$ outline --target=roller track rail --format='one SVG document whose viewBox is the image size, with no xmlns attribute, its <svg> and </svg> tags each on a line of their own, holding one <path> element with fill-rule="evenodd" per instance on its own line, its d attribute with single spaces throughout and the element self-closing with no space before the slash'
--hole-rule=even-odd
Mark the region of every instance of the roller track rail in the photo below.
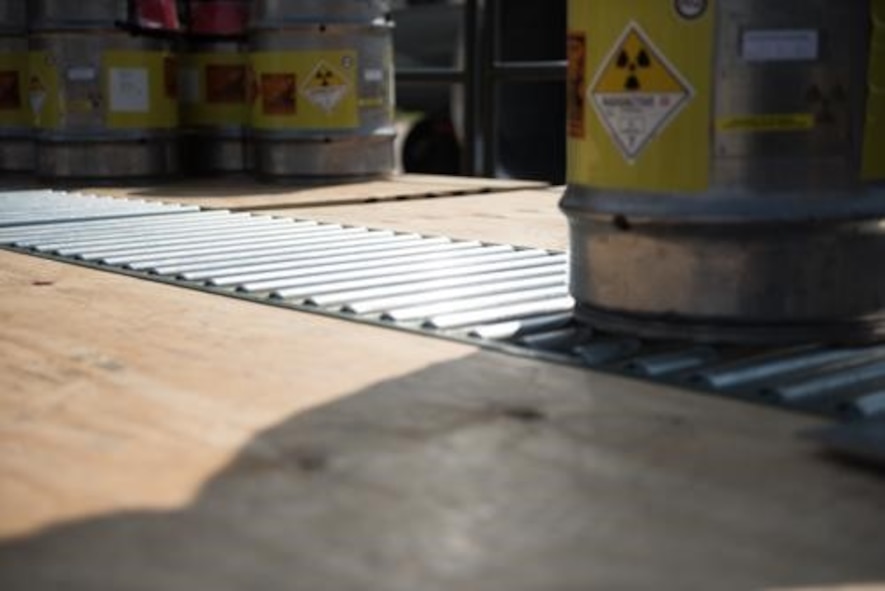
<svg viewBox="0 0 885 591">
<path fill-rule="evenodd" d="M 812 343 L 788 348 L 755 348 L 641 340 L 596 331 L 576 323 L 567 284 L 567 254 L 557 251 L 306 220 L 50 191 L 0 192 L 0 244 L 2 248 L 236 298 L 470 343 L 485 348 L 624 375 L 662 385 L 821 415 L 838 421 L 840 426 L 822 435 L 835 449 L 885 464 L 885 346 L 835 347 Z"/>
</svg>

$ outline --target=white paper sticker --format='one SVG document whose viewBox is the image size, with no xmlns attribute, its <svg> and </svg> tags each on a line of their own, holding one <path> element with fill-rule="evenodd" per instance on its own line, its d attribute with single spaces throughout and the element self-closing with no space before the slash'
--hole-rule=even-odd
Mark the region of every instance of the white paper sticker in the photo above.
<svg viewBox="0 0 885 591">
<path fill-rule="evenodd" d="M 365 81 L 370 82 L 379 82 L 383 81 L 384 77 L 384 71 L 380 69 L 373 69 L 366 69 L 363 75 Z"/>
<path fill-rule="evenodd" d="M 112 112 L 127 113 L 147 113 L 150 109 L 150 99 L 149 74 L 146 68 L 110 68 L 109 73 L 109 107 Z"/>
<path fill-rule="evenodd" d="M 802 30 L 760 30 L 744 31 L 742 38 L 742 58 L 749 62 L 800 61 L 813 61 L 818 59 L 819 55 L 820 36 L 817 30 L 806 29 Z"/>
<path fill-rule="evenodd" d="M 96 79 L 97 75 L 95 68 L 89 67 L 72 67 L 67 70 L 66 74 L 68 81 L 91 81 Z"/>
</svg>

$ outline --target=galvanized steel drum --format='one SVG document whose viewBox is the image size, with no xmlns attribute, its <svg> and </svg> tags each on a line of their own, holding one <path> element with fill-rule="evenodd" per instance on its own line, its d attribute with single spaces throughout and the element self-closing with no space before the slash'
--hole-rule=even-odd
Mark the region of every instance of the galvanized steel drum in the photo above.
<svg viewBox="0 0 885 591">
<path fill-rule="evenodd" d="M 16 34 L 27 29 L 27 0 L 0 0 L 0 33 L 5 34 L 10 33 Z"/>
<path fill-rule="evenodd" d="M 32 4 L 32 26 L 37 29 L 46 30 L 59 30 L 112 28 L 116 22 L 126 22 L 129 16 L 128 9 L 128 0 L 22 0 L 22 3 Z"/>
<path fill-rule="evenodd" d="M 377 19 L 386 19 L 390 10 L 390 0 L 253 0 L 252 25 L 258 28 L 271 28 L 277 26 L 291 24 L 348 23 L 361 24 L 371 22 Z"/>
<path fill-rule="evenodd" d="M 198 173 L 225 172 L 237 172 L 245 170 L 245 149 L 244 137 L 249 118 L 249 80 L 247 58 L 244 44 L 234 41 L 190 41 L 187 52 L 181 56 L 180 89 L 182 134 L 184 147 L 183 158 L 186 170 Z"/>
<path fill-rule="evenodd" d="M 28 74 L 28 47 L 27 36 L 26 3 L 21 0 L 0 0 L 0 172 L 26 172 L 33 169 L 34 161 L 34 147 L 31 126 L 31 119 L 27 96 Z"/>
<path fill-rule="evenodd" d="M 365 177 L 391 174 L 394 168 L 393 79 L 391 24 L 386 20 L 385 2 L 331 0 L 327 2 L 257 2 L 254 7 L 250 46 L 250 60 L 253 73 L 255 94 L 251 115 L 251 132 L 255 153 L 255 170 L 258 175 L 272 177 Z"/>
<path fill-rule="evenodd" d="M 28 90 L 36 128 L 37 144 L 36 174 L 43 177 L 62 178 L 116 179 L 167 176 L 178 169 L 178 151 L 176 129 L 178 121 L 177 64 L 167 41 L 158 38 L 136 37 L 115 27 L 126 3 L 84 0 L 74 3 L 43 0 L 38 2 L 30 40 L 30 75 Z"/>
<path fill-rule="evenodd" d="M 604 0 L 571 0 L 569 5 L 568 146 L 569 186 L 560 206 L 569 219 L 571 242 L 571 287 L 581 319 L 602 328 L 654 337 L 746 342 L 790 342 L 807 340 L 866 341 L 885 337 L 885 106 L 885 0 Z"/>
<path fill-rule="evenodd" d="M 190 0 L 189 5 L 190 22 L 188 28 L 191 37 L 180 63 L 180 88 L 183 159 L 186 171 L 197 173 L 240 172 L 246 168 L 245 132 L 249 122 L 251 81 L 248 69 L 247 49 L 244 40 L 248 18 L 248 2 L 241 0 Z"/>
</svg>

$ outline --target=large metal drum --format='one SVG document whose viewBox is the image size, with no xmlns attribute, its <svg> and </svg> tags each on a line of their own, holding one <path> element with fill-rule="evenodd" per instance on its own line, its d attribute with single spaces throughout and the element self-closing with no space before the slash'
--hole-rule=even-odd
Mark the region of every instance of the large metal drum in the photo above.
<svg viewBox="0 0 885 591">
<path fill-rule="evenodd" d="M 251 132 L 255 153 L 255 170 L 258 175 L 270 177 L 363 177 L 391 174 L 394 168 L 393 77 L 391 24 L 386 18 L 386 3 L 350 0 L 280 2 L 260 0 L 254 4 L 249 58 L 254 72 L 256 94 L 251 113 Z"/>
<path fill-rule="evenodd" d="M 251 89 L 247 55 L 244 40 L 248 15 L 248 3 L 241 0 L 191 0 L 189 4 L 190 14 L 189 32 L 191 37 L 180 63 L 180 88 L 182 137 L 184 146 L 183 155 L 186 170 L 196 173 L 239 172 L 245 169 L 246 163 L 244 138 L 250 115 L 249 93 Z"/>
<path fill-rule="evenodd" d="M 83 0 L 77 3 L 43 0 L 37 3 L 31 37 L 29 95 L 37 131 L 37 175 L 50 178 L 116 179 L 167 176 L 178 169 L 178 149 L 176 135 L 178 116 L 177 87 L 177 66 L 167 41 L 159 38 L 136 37 L 115 27 L 125 3 Z"/>
<path fill-rule="evenodd" d="M 249 118 L 250 105 L 248 100 L 249 84 L 247 57 L 244 44 L 234 41 L 190 41 L 187 52 L 181 56 L 181 119 L 184 150 L 183 159 L 187 170 L 196 173 L 237 172 L 245 170 L 245 158 L 244 137 Z"/>
<path fill-rule="evenodd" d="M 885 68 L 885 0 L 570 0 L 568 145 L 569 185 L 561 206 L 569 220 L 571 236 L 571 287 L 581 319 L 600 327 L 654 337 L 689 337 L 710 341 L 789 342 L 808 340 L 863 341 L 885 337 Z"/>
<path fill-rule="evenodd" d="M 27 92 L 28 80 L 28 55 L 26 5 L 22 0 L 0 0 L 0 172 L 24 172 L 32 170 L 34 163 L 34 148 Z"/>
<path fill-rule="evenodd" d="M 390 10 L 390 0 L 253 0 L 252 21 L 257 28 L 270 28 L 283 25 L 296 24 L 344 23 L 362 24 L 386 18 Z"/>
<path fill-rule="evenodd" d="M 101 29 L 112 27 L 115 22 L 127 22 L 129 15 L 127 0 L 21 0 L 22 4 L 27 3 L 32 5 L 32 26 L 37 29 L 44 30 Z"/>
</svg>

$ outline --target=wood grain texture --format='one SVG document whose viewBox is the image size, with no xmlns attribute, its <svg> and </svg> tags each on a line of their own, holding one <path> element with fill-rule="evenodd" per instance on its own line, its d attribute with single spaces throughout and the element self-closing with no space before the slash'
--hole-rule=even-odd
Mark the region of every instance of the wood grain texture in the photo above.
<svg viewBox="0 0 885 591">
<path fill-rule="evenodd" d="M 834 462 L 799 436 L 817 420 L 412 335 L 267 307 L 9 253 L 0 255 L 0 589 L 23 589 L 477 589 L 739 589 L 885 582 L 885 480 L 882 475 Z"/>
<path fill-rule="evenodd" d="M 373 207 L 343 206 L 269 210 L 271 214 L 374 227 L 396 229 L 443 235 L 465 239 L 474 239 L 563 250 L 568 246 L 568 230 L 565 216 L 558 210 L 558 203 L 562 195 L 562 188 L 525 190 L 460 197 L 456 199 L 443 199 L 430 202 L 408 201 L 377 204 Z"/>
<path fill-rule="evenodd" d="M 339 333 L 330 329 L 339 323 L 308 315 L 292 313 L 39 259 L 0 252 L 0 505 L 0 535 L 28 532 L 54 521 L 132 506 L 166 506 L 183 502 L 255 432 L 286 415 L 337 399 L 368 384 L 471 352 L 470 348 L 429 339 L 407 349 L 412 354 L 380 363 L 372 353 L 390 344 L 415 341 L 406 335 L 344 322 Z M 341 348 L 342 339 L 359 344 Z"/>
<path fill-rule="evenodd" d="M 274 308 L 0 251 L 0 589 L 228 590 L 251 589 L 393 590 L 778 589 L 885 586 L 885 476 L 824 456 L 802 433 L 823 424 L 816 419 L 370 326 Z M 561 190 L 535 189 L 427 200 L 279 209 L 285 215 L 559 249 L 566 248 L 566 223 L 556 206 Z M 228 196 L 265 209 L 245 194 Z M 350 187 L 365 196 L 379 187 Z"/>
<path fill-rule="evenodd" d="M 466 177 L 447 177 L 432 175 L 406 174 L 390 178 L 361 182 L 348 182 L 316 184 L 272 183 L 259 183 L 247 177 L 221 177 L 173 183 L 161 186 L 117 188 L 111 187 L 96 187 L 83 189 L 95 193 L 192 204 L 206 207 L 238 209 L 296 208 L 329 205 L 363 204 L 410 199 L 423 199 L 544 187 L 542 182 Z"/>
</svg>

